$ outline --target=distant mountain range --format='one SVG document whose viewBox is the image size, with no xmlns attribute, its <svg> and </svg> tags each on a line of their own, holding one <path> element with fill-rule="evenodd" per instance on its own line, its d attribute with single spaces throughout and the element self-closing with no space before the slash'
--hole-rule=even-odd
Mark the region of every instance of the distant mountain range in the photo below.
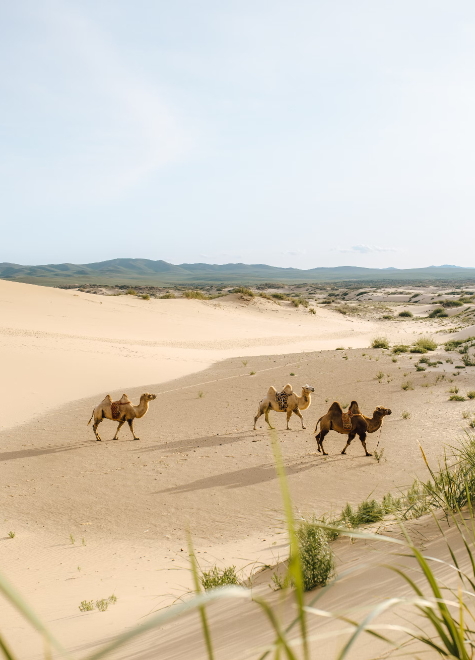
<svg viewBox="0 0 475 660">
<path fill-rule="evenodd" d="M 475 268 L 467 268 L 450 265 L 436 266 L 414 269 L 398 269 L 393 267 L 381 269 L 350 266 L 328 267 L 321 267 L 304 270 L 269 266 L 264 264 L 246 264 L 238 263 L 219 265 L 200 263 L 175 265 L 161 260 L 119 258 L 101 262 L 77 265 L 68 263 L 33 266 L 26 266 L 10 263 L 0 263 L 0 279 L 51 286 L 94 284 L 112 285 L 113 284 L 172 285 L 256 283 L 284 283 L 338 281 L 384 281 L 397 282 L 441 280 L 475 280 Z"/>
</svg>

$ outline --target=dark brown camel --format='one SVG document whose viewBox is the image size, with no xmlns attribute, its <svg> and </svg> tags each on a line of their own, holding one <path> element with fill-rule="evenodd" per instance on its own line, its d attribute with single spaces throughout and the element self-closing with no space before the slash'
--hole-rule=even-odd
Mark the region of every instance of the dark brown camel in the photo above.
<svg viewBox="0 0 475 660">
<path fill-rule="evenodd" d="M 327 413 L 318 420 L 315 429 L 315 433 L 320 422 L 320 432 L 315 436 L 317 441 L 317 449 L 323 453 L 323 455 L 329 455 L 324 451 L 323 442 L 330 429 L 342 434 L 348 435 L 347 443 L 341 453 L 346 455 L 346 450 L 357 434 L 368 457 L 373 455 L 367 451 L 366 442 L 366 437 L 367 433 L 372 433 L 381 428 L 384 416 L 390 415 L 392 411 L 383 407 L 379 406 L 375 409 L 372 418 L 368 418 L 361 413 L 356 401 L 352 401 L 349 410 L 349 421 L 351 421 L 351 429 L 343 424 L 343 411 L 339 402 L 333 402 Z"/>
</svg>

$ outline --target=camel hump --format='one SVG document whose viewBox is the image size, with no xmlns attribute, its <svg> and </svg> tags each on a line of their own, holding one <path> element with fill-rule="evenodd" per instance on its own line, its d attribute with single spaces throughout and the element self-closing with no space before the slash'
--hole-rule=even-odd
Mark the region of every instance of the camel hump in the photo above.
<svg viewBox="0 0 475 660">
<path fill-rule="evenodd" d="M 283 389 L 283 393 L 284 392 L 288 395 L 292 394 L 293 392 L 292 385 L 287 383 Z"/>
<path fill-rule="evenodd" d="M 355 415 L 356 414 L 361 414 L 358 403 L 356 401 L 352 401 L 349 407 L 348 411 L 352 413 L 351 414 Z"/>
<path fill-rule="evenodd" d="M 268 389 L 267 397 L 274 400 L 277 392 L 275 387 L 274 386 L 270 386 L 269 391 Z"/>
<path fill-rule="evenodd" d="M 331 405 L 328 412 L 330 412 L 342 414 L 343 412 L 342 408 L 339 402 L 336 401 L 331 404 Z"/>
<path fill-rule="evenodd" d="M 108 394 L 107 394 L 104 399 L 101 403 L 100 405 L 109 404 L 113 403 L 112 402 L 111 396 Z"/>
<path fill-rule="evenodd" d="M 120 403 L 124 404 L 126 403 L 130 403 L 130 401 L 127 395 L 125 394 L 123 394 L 120 400 Z"/>
</svg>

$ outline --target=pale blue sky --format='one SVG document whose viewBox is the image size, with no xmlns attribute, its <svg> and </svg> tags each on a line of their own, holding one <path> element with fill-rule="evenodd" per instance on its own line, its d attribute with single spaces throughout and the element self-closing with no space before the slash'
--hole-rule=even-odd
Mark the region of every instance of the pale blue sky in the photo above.
<svg viewBox="0 0 475 660">
<path fill-rule="evenodd" d="M 475 164 L 475 3 L 461 0 L 324 0 L 215 0 L 0 0 L 0 206 L 2 235 L 0 260 L 22 263 L 92 262 L 117 257 L 141 257 L 179 262 L 242 262 L 301 267 L 345 265 L 410 267 L 445 263 L 474 266 Z"/>
</svg>

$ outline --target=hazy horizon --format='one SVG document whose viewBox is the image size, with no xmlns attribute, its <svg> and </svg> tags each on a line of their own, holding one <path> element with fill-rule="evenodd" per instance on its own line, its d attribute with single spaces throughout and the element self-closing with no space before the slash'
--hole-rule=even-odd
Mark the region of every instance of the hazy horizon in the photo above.
<svg viewBox="0 0 475 660">
<path fill-rule="evenodd" d="M 28 0 L 3 6 L 1 34 L 0 115 L 0 213 L 3 238 L 0 261 L 22 264 L 91 263 L 116 258 L 119 253 L 173 263 L 258 263 L 302 269 L 341 266 L 414 268 L 434 264 L 475 265 L 471 240 L 474 234 L 475 72 L 475 5 L 465 0 L 452 4 L 426 0 L 389 4 L 372 0 L 289 4 L 280 0 L 214 2 L 206 0 L 198 6 L 188 0 L 174 2 L 91 0 Z"/>
</svg>

